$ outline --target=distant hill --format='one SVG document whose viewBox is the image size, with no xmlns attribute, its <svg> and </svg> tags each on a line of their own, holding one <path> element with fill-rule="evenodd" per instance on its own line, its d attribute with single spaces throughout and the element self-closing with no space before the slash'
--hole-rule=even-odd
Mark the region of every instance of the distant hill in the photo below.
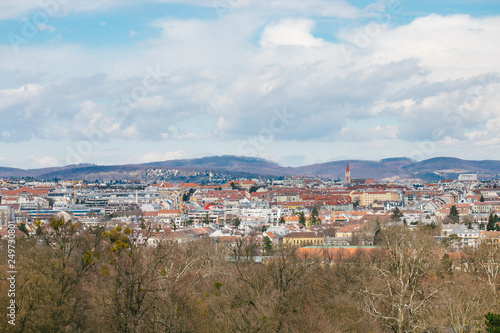
<svg viewBox="0 0 500 333">
<path fill-rule="evenodd" d="M 414 163 L 407 159 L 390 159 L 383 161 L 371 161 L 361 160 L 339 161 L 323 163 L 300 167 L 294 168 L 302 175 L 312 176 L 316 175 L 334 178 L 344 178 L 347 161 L 349 163 L 352 179 L 361 178 L 372 178 L 376 180 L 389 180 L 389 178 L 397 177 L 399 179 L 405 179 L 410 178 L 408 172 L 402 168 Z"/>
<path fill-rule="evenodd" d="M 27 171 L 22 169 L 12 168 L 4 167 L 0 167 L 0 175 L 3 177 L 24 177 Z"/>
<path fill-rule="evenodd" d="M 180 168 L 184 170 L 195 171 L 230 172 L 246 173 L 250 174 L 274 176 L 280 176 L 293 174 L 293 168 L 288 168 L 282 167 L 275 162 L 259 158 L 228 155 L 221 156 L 213 156 L 194 159 L 170 160 L 169 161 L 155 162 L 143 164 L 143 166 L 156 167 Z"/>
<path fill-rule="evenodd" d="M 195 181 L 207 178 L 203 173 L 213 173 L 225 175 L 229 177 L 260 177 L 264 178 L 290 176 L 317 176 L 336 179 L 343 179 L 347 161 L 343 160 L 296 167 L 284 167 L 274 162 L 260 158 L 226 155 L 199 158 L 161 161 L 142 164 L 120 165 L 110 165 L 106 166 L 85 164 L 27 170 L 12 168 L 0 167 L 0 177 L 32 177 L 42 179 L 85 179 L 89 180 L 102 179 L 144 179 L 148 170 L 179 170 L 178 176 L 172 180 L 185 181 Z M 383 159 L 379 161 L 359 160 L 349 160 L 352 179 L 372 178 L 377 181 L 393 181 L 413 179 L 419 179 L 429 181 L 436 181 L 440 179 L 455 178 L 462 173 L 477 173 L 480 179 L 491 179 L 500 174 L 500 161 L 491 160 L 475 161 L 446 157 L 438 157 L 418 162 L 403 157 Z"/>
<path fill-rule="evenodd" d="M 46 174 L 55 173 L 62 173 L 68 170 L 77 169 L 90 166 L 93 164 L 80 164 L 76 165 L 76 164 L 59 167 L 54 167 L 35 169 L 26 169 L 28 170 L 13 168 L 0 167 L 0 177 L 25 177 L 44 178 Z"/>
<path fill-rule="evenodd" d="M 433 174 L 440 178 L 448 178 L 453 179 L 457 178 L 459 174 L 466 173 L 477 173 L 479 178 L 486 179 L 493 178 L 500 174 L 500 161 L 492 160 L 475 161 L 469 160 L 464 160 L 456 158 L 444 157 L 435 158 L 413 163 L 403 168 L 416 176 L 425 178 L 424 174 Z"/>
</svg>

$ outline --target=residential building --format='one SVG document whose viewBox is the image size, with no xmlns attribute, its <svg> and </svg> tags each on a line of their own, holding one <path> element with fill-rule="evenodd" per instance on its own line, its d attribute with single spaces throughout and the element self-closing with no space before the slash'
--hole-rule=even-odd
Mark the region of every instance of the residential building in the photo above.
<svg viewBox="0 0 500 333">
<path fill-rule="evenodd" d="M 324 234 L 319 232 L 300 231 L 296 232 L 292 232 L 287 235 L 283 237 L 283 244 L 288 245 L 301 246 L 299 247 L 310 245 L 324 245 Z"/>
</svg>

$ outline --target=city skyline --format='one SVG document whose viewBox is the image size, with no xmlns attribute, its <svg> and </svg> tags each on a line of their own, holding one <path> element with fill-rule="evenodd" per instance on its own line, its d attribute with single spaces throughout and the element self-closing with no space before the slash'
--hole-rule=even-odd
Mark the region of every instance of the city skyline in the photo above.
<svg viewBox="0 0 500 333">
<path fill-rule="evenodd" d="M 257 156 L 289 166 L 353 159 L 374 160 L 398 156 L 421 160 L 441 156 L 479 160 L 496 159 L 484 153 L 498 151 L 500 67 L 497 60 L 500 52 L 496 39 L 500 32 L 500 7 L 493 1 L 390 1 L 286 1 L 215 0 L 207 2 L 193 0 L 73 2 L 54 0 L 44 2 L 7 0 L 0 4 L 0 144 L 0 166 L 28 169 L 77 163 L 124 164 L 219 155 Z"/>
</svg>

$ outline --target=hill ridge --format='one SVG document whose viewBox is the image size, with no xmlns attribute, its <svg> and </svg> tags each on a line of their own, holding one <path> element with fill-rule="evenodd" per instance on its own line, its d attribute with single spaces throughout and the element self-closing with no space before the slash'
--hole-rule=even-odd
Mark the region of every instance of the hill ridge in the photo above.
<svg viewBox="0 0 500 333">
<path fill-rule="evenodd" d="M 377 181 L 417 180 L 434 181 L 447 178 L 457 178 L 460 173 L 477 173 L 480 179 L 491 179 L 500 174 L 500 160 L 467 160 L 454 157 L 435 157 L 420 161 L 414 161 L 405 157 L 385 158 L 377 161 L 356 159 L 339 160 L 294 167 L 283 166 L 273 161 L 257 157 L 229 155 L 220 156 L 211 156 L 189 159 L 178 159 L 134 164 L 112 165 L 79 164 L 56 167 L 33 169 L 24 169 L 4 167 L 0 167 L 0 177 L 31 177 L 41 179 L 86 179 L 90 180 L 99 179 L 145 179 L 150 169 L 169 170 L 175 169 L 183 173 L 186 179 L 197 173 L 217 173 L 226 175 L 230 177 L 251 177 L 256 178 L 263 177 L 317 176 L 334 179 L 343 178 L 346 165 L 349 161 L 352 178 L 372 178 Z"/>
</svg>

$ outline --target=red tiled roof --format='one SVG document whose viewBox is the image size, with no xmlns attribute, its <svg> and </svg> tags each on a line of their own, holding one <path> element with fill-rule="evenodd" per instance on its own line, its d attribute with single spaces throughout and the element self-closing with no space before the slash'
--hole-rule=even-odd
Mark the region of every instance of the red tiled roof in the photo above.
<svg viewBox="0 0 500 333">
<path fill-rule="evenodd" d="M 161 214 L 181 214 L 181 210 L 159 210 L 158 213 Z"/>
<path fill-rule="evenodd" d="M 24 192 L 25 192 L 30 195 L 48 195 L 49 191 L 49 189 L 34 189 L 26 187 L 23 187 L 23 188 L 15 190 L 6 190 L 2 191 L 2 195 L 15 196 L 17 196 Z"/>
<path fill-rule="evenodd" d="M 195 183 L 186 183 L 179 185 L 182 187 L 188 188 L 188 187 L 192 188 L 194 187 L 198 187 L 199 185 Z"/>
<path fill-rule="evenodd" d="M 339 229 L 337 232 L 354 232 L 361 231 L 363 226 L 362 224 L 354 224 L 350 225 L 347 225 Z"/>
<path fill-rule="evenodd" d="M 307 258 L 330 259 L 336 261 L 345 260 L 349 260 L 363 254 L 369 254 L 373 253 L 382 252 L 382 249 L 373 247 L 369 248 L 349 248 L 339 247 L 337 248 L 300 248 L 297 253 L 299 257 Z"/>
</svg>

